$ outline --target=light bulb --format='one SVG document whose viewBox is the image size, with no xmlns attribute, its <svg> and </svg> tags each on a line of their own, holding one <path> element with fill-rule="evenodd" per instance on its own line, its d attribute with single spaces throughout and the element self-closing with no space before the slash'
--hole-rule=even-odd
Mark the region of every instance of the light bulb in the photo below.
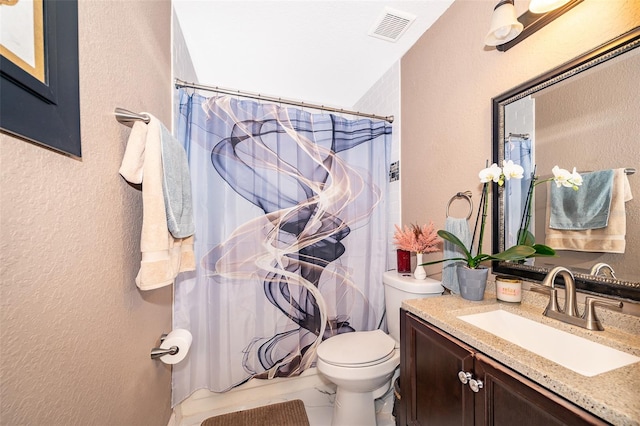
<svg viewBox="0 0 640 426">
<path fill-rule="evenodd" d="M 531 0 L 529 6 L 529 10 L 534 13 L 538 14 L 545 13 L 558 8 L 569 2 L 571 0 Z"/>
<path fill-rule="evenodd" d="M 504 39 L 508 36 L 511 31 L 511 26 L 505 26 L 500 28 L 499 28 L 494 31 L 494 36 L 499 39 Z"/>
</svg>

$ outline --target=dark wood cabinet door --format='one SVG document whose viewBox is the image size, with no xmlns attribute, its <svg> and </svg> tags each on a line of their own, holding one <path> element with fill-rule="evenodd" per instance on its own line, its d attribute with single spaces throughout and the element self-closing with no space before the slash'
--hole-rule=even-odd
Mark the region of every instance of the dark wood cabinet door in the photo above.
<svg viewBox="0 0 640 426">
<path fill-rule="evenodd" d="M 474 377 L 481 378 L 484 387 L 476 394 L 476 425 L 497 426 L 554 426 L 607 425 L 603 421 L 521 375 L 482 354 L 475 353 Z"/>
<path fill-rule="evenodd" d="M 400 424 L 404 425 L 465 426 L 474 424 L 474 393 L 458 379 L 458 372 L 463 371 L 473 372 L 473 349 L 438 329 L 411 315 L 402 313 L 402 320 L 401 377 L 401 407 Z"/>
</svg>

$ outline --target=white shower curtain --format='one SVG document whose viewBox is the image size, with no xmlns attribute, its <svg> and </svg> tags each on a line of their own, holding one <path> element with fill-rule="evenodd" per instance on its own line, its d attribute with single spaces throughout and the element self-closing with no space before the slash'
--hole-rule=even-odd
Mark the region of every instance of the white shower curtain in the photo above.
<svg viewBox="0 0 640 426">
<path fill-rule="evenodd" d="M 175 284 L 173 328 L 186 328 L 193 334 L 193 342 L 187 359 L 173 366 L 173 406 L 198 389 L 205 388 L 215 392 L 226 391 L 252 378 L 288 377 L 299 374 L 315 363 L 315 349 L 322 340 L 337 333 L 384 328 L 384 295 L 382 277 L 386 262 L 386 235 L 385 198 L 392 127 L 384 122 L 365 119 L 351 120 L 329 114 L 314 114 L 298 109 L 223 96 L 207 98 L 180 89 L 178 135 L 188 155 L 194 196 L 196 271 L 180 275 Z"/>
</svg>

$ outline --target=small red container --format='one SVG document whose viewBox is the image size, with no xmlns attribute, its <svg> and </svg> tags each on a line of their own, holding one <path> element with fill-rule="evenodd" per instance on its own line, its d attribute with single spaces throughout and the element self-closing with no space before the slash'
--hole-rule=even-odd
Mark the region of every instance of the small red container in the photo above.
<svg viewBox="0 0 640 426">
<path fill-rule="evenodd" d="M 397 251 L 397 273 L 411 273 L 411 258 L 410 253 L 411 252 L 399 249 Z"/>
</svg>

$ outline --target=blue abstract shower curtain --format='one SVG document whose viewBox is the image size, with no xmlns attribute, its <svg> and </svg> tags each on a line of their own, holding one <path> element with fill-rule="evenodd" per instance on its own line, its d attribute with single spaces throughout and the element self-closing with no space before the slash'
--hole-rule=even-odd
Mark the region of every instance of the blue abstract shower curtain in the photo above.
<svg viewBox="0 0 640 426">
<path fill-rule="evenodd" d="M 313 114 L 307 111 L 225 96 L 208 98 L 180 89 L 178 139 L 182 141 L 188 156 L 193 188 L 196 229 L 195 248 L 198 264 L 196 271 L 180 275 L 175 284 L 173 328 L 186 328 L 194 335 L 188 358 L 173 367 L 173 406 L 198 389 L 205 388 L 215 392 L 226 391 L 253 378 L 294 377 L 315 364 L 316 348 L 322 340 L 337 333 L 384 328 L 384 295 L 382 277 L 386 262 L 386 231 L 385 197 L 392 126 L 384 122 L 365 119 L 352 120 L 329 114 Z"/>
</svg>

